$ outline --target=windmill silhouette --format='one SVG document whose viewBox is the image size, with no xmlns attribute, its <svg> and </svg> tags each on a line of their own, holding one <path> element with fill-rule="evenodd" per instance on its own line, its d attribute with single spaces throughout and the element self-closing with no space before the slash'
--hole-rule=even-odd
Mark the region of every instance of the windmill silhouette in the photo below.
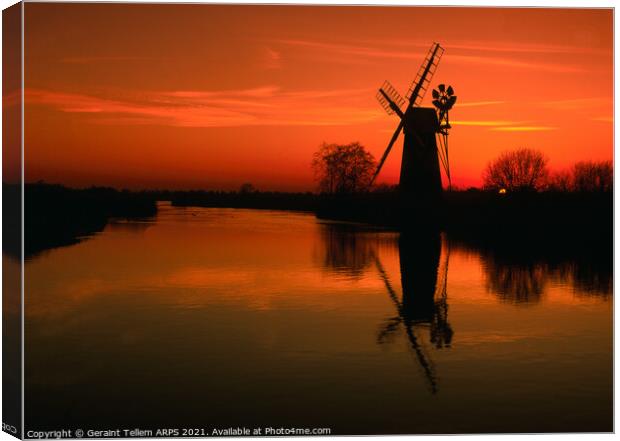
<svg viewBox="0 0 620 441">
<path fill-rule="evenodd" d="M 371 181 L 371 186 L 379 174 L 393 146 L 404 128 L 404 138 L 399 187 L 403 200 L 407 205 L 414 203 L 419 207 L 429 208 L 436 207 L 441 199 L 442 189 L 440 162 L 444 169 L 450 187 L 451 181 L 448 157 L 448 138 L 450 126 L 448 119 L 448 112 L 456 101 L 453 89 L 442 84 L 433 93 L 433 103 L 436 109 L 420 107 L 422 101 L 445 50 L 437 43 L 433 43 L 409 89 L 405 100 L 387 80 L 375 95 L 388 114 L 395 114 L 401 119 L 379 163 Z M 440 135 L 439 149 L 437 145 L 436 134 Z"/>
</svg>

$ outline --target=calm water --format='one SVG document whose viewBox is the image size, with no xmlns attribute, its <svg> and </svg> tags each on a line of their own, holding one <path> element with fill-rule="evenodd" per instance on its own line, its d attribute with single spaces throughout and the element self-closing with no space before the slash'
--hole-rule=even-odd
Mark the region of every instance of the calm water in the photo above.
<svg viewBox="0 0 620 441">
<path fill-rule="evenodd" d="M 286 426 L 332 428 L 332 434 L 581 431 L 612 431 L 612 313 L 611 274 L 570 262 L 509 263 L 486 251 L 463 247 L 443 236 L 399 237 L 398 233 L 366 230 L 351 225 L 320 222 L 313 215 L 253 210 L 174 208 L 162 203 L 156 220 L 145 222 L 118 222 L 77 245 L 49 250 L 26 263 L 26 429 L 87 429 L 190 427 L 204 428 Z"/>
</svg>

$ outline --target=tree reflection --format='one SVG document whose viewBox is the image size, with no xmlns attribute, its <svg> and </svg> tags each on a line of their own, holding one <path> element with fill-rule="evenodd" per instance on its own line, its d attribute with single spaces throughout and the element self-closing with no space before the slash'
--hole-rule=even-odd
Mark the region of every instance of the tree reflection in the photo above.
<svg viewBox="0 0 620 441">
<path fill-rule="evenodd" d="M 519 304 L 524 303 L 535 303 L 539 302 L 544 291 L 545 285 L 547 281 L 547 275 L 545 269 L 540 265 L 535 264 L 515 265 L 505 264 L 491 260 L 486 263 L 487 277 L 487 290 L 495 293 L 504 302 Z"/>
<path fill-rule="evenodd" d="M 573 284 L 577 288 L 575 292 L 578 296 L 597 297 L 606 300 L 610 298 L 613 292 L 613 258 L 607 261 L 597 263 L 592 261 L 577 263 L 572 263 L 567 265 L 570 269 L 570 274 Z"/>
<path fill-rule="evenodd" d="M 376 249 L 377 241 L 375 236 L 369 233 L 365 233 L 354 225 L 342 223 L 329 223 L 322 225 L 321 234 L 323 240 L 324 250 L 323 260 L 322 264 L 325 269 L 356 279 L 362 277 L 364 273 L 370 266 L 376 253 Z"/>
<path fill-rule="evenodd" d="M 586 296 L 606 300 L 612 296 L 613 288 L 613 250 L 611 242 L 602 240 L 584 240 L 578 237 L 562 238 L 546 238 L 535 235 L 510 237 L 506 236 L 476 237 L 467 236 L 451 237 L 451 242 L 456 243 L 459 248 L 469 249 L 480 256 L 486 277 L 486 288 L 503 302 L 521 306 L 536 304 L 544 299 L 544 294 L 551 285 L 561 285 L 570 287 L 573 294 L 582 297 Z"/>
<path fill-rule="evenodd" d="M 567 284 L 573 287 L 574 294 L 580 297 L 594 297 L 606 300 L 612 295 L 613 273 L 610 268 L 584 261 L 570 261 L 558 263 L 534 263 L 530 264 L 499 262 L 492 259 L 488 259 L 485 266 L 487 271 L 487 289 L 495 294 L 503 301 L 516 304 L 533 304 L 540 301 L 546 288 L 549 283 Z"/>
</svg>

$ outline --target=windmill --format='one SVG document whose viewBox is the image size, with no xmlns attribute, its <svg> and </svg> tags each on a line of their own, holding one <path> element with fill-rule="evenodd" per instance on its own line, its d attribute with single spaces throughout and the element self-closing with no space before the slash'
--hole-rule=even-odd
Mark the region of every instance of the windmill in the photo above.
<svg viewBox="0 0 620 441">
<path fill-rule="evenodd" d="M 379 163 L 371 182 L 371 186 L 378 175 L 393 146 L 403 129 L 405 134 L 403 148 L 399 186 L 401 194 L 407 203 L 415 202 L 427 207 L 436 206 L 441 198 L 442 188 L 440 161 L 443 167 L 450 187 L 451 181 L 448 157 L 448 138 L 450 126 L 448 118 L 448 112 L 457 100 L 452 87 L 439 84 L 438 90 L 433 90 L 433 103 L 437 109 L 420 107 L 422 101 L 443 54 L 444 50 L 438 43 L 433 43 L 409 89 L 405 99 L 387 80 L 375 96 L 389 115 L 396 114 L 400 121 Z M 438 148 L 436 134 L 440 135 Z"/>
</svg>

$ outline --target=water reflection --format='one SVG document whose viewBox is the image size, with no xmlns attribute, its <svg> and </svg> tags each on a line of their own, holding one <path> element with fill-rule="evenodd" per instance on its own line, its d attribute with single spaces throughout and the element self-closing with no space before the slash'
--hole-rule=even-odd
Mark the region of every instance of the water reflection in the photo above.
<svg viewBox="0 0 620 441">
<path fill-rule="evenodd" d="M 534 273 L 541 272 L 543 292 L 529 309 L 501 301 L 489 277 L 514 281 L 514 270 L 529 261 L 494 248 L 467 248 L 444 236 L 401 236 L 397 233 L 347 225 L 318 224 L 312 215 L 249 210 L 161 208 L 152 225 L 109 224 L 102 233 L 71 247 L 57 248 L 26 262 L 29 292 L 26 303 L 25 416 L 29 429 L 48 430 L 64 425 L 100 429 L 138 424 L 145 427 L 173 424 L 191 427 L 207 420 L 226 426 L 332 427 L 334 434 L 583 431 L 612 430 L 612 304 L 578 291 L 577 280 L 590 280 L 593 290 L 604 287 L 606 278 L 598 265 L 529 257 Z M 527 291 L 532 283 L 516 283 Z"/>
<path fill-rule="evenodd" d="M 503 302 L 519 305 L 531 305 L 540 302 L 549 285 L 559 285 L 571 287 L 574 294 L 581 297 L 594 297 L 606 300 L 610 298 L 612 292 L 613 272 L 611 265 L 612 259 L 605 259 L 603 250 L 589 249 L 577 249 L 572 252 L 578 252 L 577 256 L 568 254 L 561 257 L 556 254 L 547 257 L 543 260 L 540 256 L 518 253 L 508 254 L 509 250 L 504 250 L 500 248 L 492 251 L 487 249 L 481 253 L 487 280 L 486 286 L 487 291 L 495 294 Z"/>
<path fill-rule="evenodd" d="M 449 347 L 451 343 L 453 332 L 447 320 L 448 305 L 447 300 L 447 287 L 449 256 L 449 245 L 445 237 L 439 234 L 429 234 L 411 237 L 407 235 L 401 235 L 399 239 L 399 251 L 403 300 L 403 310 L 406 315 L 407 319 L 415 323 L 430 323 L 430 340 L 436 348 Z"/>
<path fill-rule="evenodd" d="M 539 302 L 544 291 L 547 279 L 547 275 L 544 269 L 539 265 L 532 264 L 512 265 L 490 260 L 485 266 L 487 274 L 487 291 L 495 293 L 502 302 L 518 304 L 529 304 Z"/>
<path fill-rule="evenodd" d="M 321 236 L 324 243 L 324 254 L 321 261 L 324 271 L 356 280 L 376 274 L 382 281 L 388 297 L 393 305 L 395 314 L 384 319 L 377 332 L 377 344 L 386 345 L 395 341 L 401 331 L 405 335 L 408 346 L 422 372 L 430 391 L 435 395 L 439 389 L 437 368 L 431 357 L 432 349 L 451 348 L 454 332 L 448 317 L 448 280 L 451 243 L 445 234 L 387 234 L 348 224 L 325 224 L 321 225 Z M 602 250 L 573 249 L 572 253 L 564 253 L 556 248 L 540 248 L 547 254 L 538 255 L 530 247 L 523 252 L 500 245 L 496 247 L 477 244 L 472 254 L 481 260 L 486 290 L 503 303 L 519 306 L 540 304 L 551 287 L 571 288 L 574 295 L 608 299 L 612 292 L 612 269 Z M 400 286 L 393 268 L 386 270 L 381 258 L 396 250 L 400 276 Z M 465 251 L 471 248 L 471 244 L 456 242 L 451 245 Z"/>
<path fill-rule="evenodd" d="M 322 236 L 325 242 L 325 252 L 324 265 L 327 270 L 340 274 L 344 273 L 359 278 L 374 265 L 389 297 L 394 306 L 396 315 L 386 318 L 380 326 L 377 335 L 377 343 L 383 345 L 393 341 L 396 334 L 402 329 L 406 335 L 410 348 L 423 372 L 430 390 L 433 394 L 438 392 L 438 380 L 435 366 L 422 339 L 422 334 L 427 334 L 429 343 L 437 349 L 450 348 L 454 332 L 448 321 L 447 283 L 449 256 L 449 246 L 445 236 L 438 233 L 419 235 L 405 234 L 392 238 L 390 244 L 398 246 L 398 255 L 400 274 L 400 296 L 382 262 L 378 250 L 380 239 L 371 233 L 362 233 L 354 227 L 341 224 L 325 224 Z"/>
<path fill-rule="evenodd" d="M 581 262 L 581 264 L 571 263 L 564 265 L 564 271 L 571 276 L 565 278 L 571 280 L 573 284 L 576 288 L 574 293 L 578 296 L 593 297 L 597 297 L 608 300 L 611 296 L 613 291 L 613 270 L 612 266 L 613 258 L 599 263 L 588 262 Z"/>
<path fill-rule="evenodd" d="M 451 346 L 453 331 L 448 321 L 447 286 L 447 275 L 449 256 L 449 249 L 441 253 L 442 240 L 439 235 L 416 237 L 401 235 L 398 242 L 401 277 L 402 297 L 400 301 L 378 256 L 375 256 L 375 263 L 378 271 L 385 284 L 386 290 L 395 307 L 397 315 L 385 320 L 378 333 L 377 342 L 383 344 L 391 340 L 391 336 L 402 326 L 408 339 L 410 347 L 423 371 L 431 392 L 435 394 L 438 390 L 438 380 L 434 364 L 416 333 L 428 329 L 430 334 L 430 342 L 438 349 Z"/>
<path fill-rule="evenodd" d="M 367 234 L 360 234 L 359 229 L 354 225 L 343 223 L 328 223 L 322 225 L 321 232 L 324 248 L 323 267 L 338 274 L 344 275 L 354 279 L 359 279 L 369 267 L 376 253 L 376 242 Z"/>
</svg>

